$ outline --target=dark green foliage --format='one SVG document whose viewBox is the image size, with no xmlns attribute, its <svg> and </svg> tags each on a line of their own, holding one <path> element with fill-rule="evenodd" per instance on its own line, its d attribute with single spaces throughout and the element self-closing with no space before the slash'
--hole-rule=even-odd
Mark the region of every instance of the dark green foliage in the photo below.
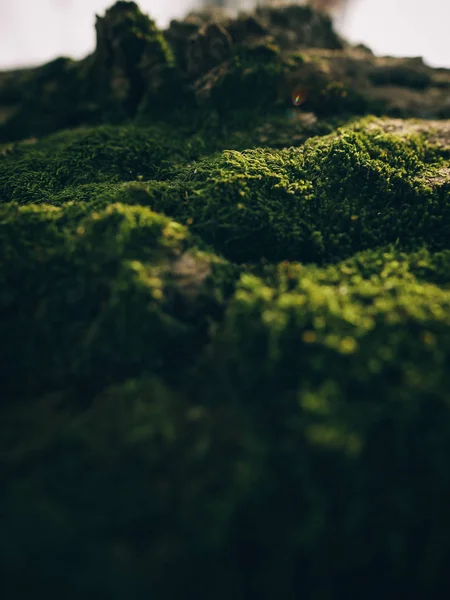
<svg viewBox="0 0 450 600">
<path fill-rule="evenodd" d="M 355 594 L 371 580 L 364 597 L 375 600 L 387 589 L 414 597 L 436 597 L 447 585 L 449 479 L 446 458 L 449 451 L 450 258 L 446 240 L 447 150 L 440 136 L 407 123 L 397 133 L 383 134 L 389 123 L 369 119 L 295 149 L 228 152 L 183 167 L 193 147 L 189 141 L 176 152 L 153 131 L 117 128 L 62 133 L 31 145 L 13 145 L 2 160 L 3 205 L 0 212 L 1 416 L 2 514 L 8 515 L 0 545 L 7 595 L 20 598 L 38 589 L 50 597 L 85 598 L 242 598 L 305 597 L 329 600 Z M 200 243 L 187 229 L 150 209 L 177 215 L 196 234 L 227 255 L 256 263 L 237 268 L 195 248 Z M 260 262 L 263 257 L 333 262 L 332 266 Z M 140 170 L 150 181 L 136 181 Z M 397 248 L 378 248 L 392 240 Z"/>
<path fill-rule="evenodd" d="M 50 397 L 37 404 L 38 410 L 23 408 L 5 417 L 6 428 L 2 428 L 1 465 L 9 483 L 7 493 L 1 496 L 1 509 L 15 514 L 3 530 L 0 548 L 2 562 L 13 576 L 4 581 L 11 594 L 27 584 L 47 591 L 52 598 L 58 592 L 69 598 L 92 597 L 134 598 L 159 597 L 175 598 L 198 591 L 205 599 L 213 589 L 224 599 L 232 592 L 238 592 L 239 575 L 216 558 L 225 556 L 223 545 L 238 505 L 248 496 L 259 467 L 258 449 L 253 447 L 250 435 L 236 410 L 219 411 L 174 393 L 155 379 L 140 378 L 106 390 L 81 414 L 63 407 L 70 405 L 70 397 Z M 17 556 L 29 565 L 27 581 L 21 584 Z M 34 495 L 33 512 L 21 496 L 28 489 Z M 18 466 L 22 469 L 23 477 L 8 479 Z M 29 477 L 31 471 L 39 481 L 39 491 Z M 208 587 L 198 586 L 198 577 L 203 578 Z M 205 572 L 205 560 L 213 572 Z M 235 579 L 228 582 L 222 578 L 228 575 Z M 38 541 L 45 528 L 45 540 Z"/>
</svg>

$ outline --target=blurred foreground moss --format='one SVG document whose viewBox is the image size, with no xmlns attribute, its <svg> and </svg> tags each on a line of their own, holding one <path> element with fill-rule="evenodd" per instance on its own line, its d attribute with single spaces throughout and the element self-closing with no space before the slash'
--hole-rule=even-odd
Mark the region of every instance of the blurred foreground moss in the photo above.
<svg viewBox="0 0 450 600">
<path fill-rule="evenodd" d="M 196 250 L 185 227 L 143 207 L 111 204 L 103 210 L 93 211 L 82 204 L 70 204 L 60 208 L 43 204 L 30 204 L 24 207 L 8 204 L 0 207 L 1 239 L 3 266 L 0 277 L 2 293 L 0 300 L 2 309 L 1 336 L 5 341 L 0 350 L 3 388 L 16 395 L 23 389 L 33 393 L 37 390 L 87 382 L 96 387 L 119 376 L 164 370 L 177 379 L 183 367 L 195 354 L 207 334 L 208 320 L 220 307 L 223 297 L 220 281 L 227 279 L 220 275 L 215 286 L 205 280 L 214 280 L 214 271 L 226 268 L 225 262 L 208 253 Z M 129 341 L 136 334 L 131 347 Z"/>
<path fill-rule="evenodd" d="M 295 599 L 300 592 L 311 598 L 341 598 L 364 588 L 364 597 L 376 599 L 383 589 L 438 597 L 447 584 L 449 474 L 446 457 L 450 449 L 449 423 L 450 277 L 448 252 L 403 254 L 391 249 L 367 252 L 325 269 L 290 263 L 267 267 L 259 276 L 244 272 L 206 351 L 197 350 L 198 366 L 174 385 L 143 375 L 91 394 L 74 389 L 3 406 L 0 455 L 3 481 L 1 508 L 7 515 L 0 547 L 12 590 L 44 589 L 49 596 L 121 598 L 128 597 L 272 598 L 276 592 Z M 140 328 L 131 330 L 124 342 L 128 351 L 145 339 L 150 320 L 147 316 Z M 160 348 L 155 339 L 147 341 L 153 353 Z"/>
</svg>

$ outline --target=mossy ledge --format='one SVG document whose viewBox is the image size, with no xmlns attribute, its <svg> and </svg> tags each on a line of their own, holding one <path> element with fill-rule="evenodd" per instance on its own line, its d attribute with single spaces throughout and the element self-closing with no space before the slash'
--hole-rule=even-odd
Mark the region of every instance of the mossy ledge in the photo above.
<svg viewBox="0 0 450 600">
<path fill-rule="evenodd" d="M 71 599 L 240 600 L 338 600 L 350 598 L 441 598 L 449 596 L 450 504 L 450 173 L 449 71 L 430 69 L 417 59 L 376 58 L 365 48 L 353 48 L 335 34 L 328 19 L 304 7 L 263 8 L 237 18 L 197 13 L 163 31 L 132 2 L 119 2 L 98 19 L 96 53 L 78 63 L 63 58 L 35 70 L 0 74 L 0 277 L 0 552 L 7 600 L 38 596 Z"/>
</svg>

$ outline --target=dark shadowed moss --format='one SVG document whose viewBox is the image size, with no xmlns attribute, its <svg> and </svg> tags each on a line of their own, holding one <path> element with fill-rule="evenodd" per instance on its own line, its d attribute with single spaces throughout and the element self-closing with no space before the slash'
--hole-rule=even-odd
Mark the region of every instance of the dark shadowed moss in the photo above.
<svg viewBox="0 0 450 600">
<path fill-rule="evenodd" d="M 207 281 L 222 264 L 215 256 L 196 251 L 185 228 L 145 208 L 114 204 L 98 212 L 79 204 L 58 208 L 46 205 L 19 207 L 11 203 L 0 208 L 2 269 L 1 276 L 1 337 L 6 343 L 1 346 L 2 396 L 86 384 L 94 387 L 127 374 L 165 372 L 168 376 L 178 378 L 183 368 L 207 340 L 208 319 L 219 313 L 222 294 L 220 286 L 211 289 Z M 135 336 L 131 349 L 128 343 L 129 336 Z"/>
<path fill-rule="evenodd" d="M 255 111 L 271 106 L 276 102 L 279 84 L 284 64 L 279 55 L 279 49 L 273 45 L 267 44 L 236 51 L 230 60 L 222 64 L 211 71 L 197 83 L 197 96 L 202 104 L 208 103 L 220 109 L 233 109 L 250 107 Z"/>
<path fill-rule="evenodd" d="M 63 192 L 66 196 L 72 191 L 73 197 L 67 196 L 71 200 L 88 198 L 88 194 L 84 195 L 78 188 L 82 186 L 100 184 L 163 178 L 175 172 L 178 164 L 182 164 L 191 157 L 197 157 L 205 145 L 199 136 L 193 137 L 184 142 L 173 137 L 173 130 L 164 127 L 150 128 L 104 126 L 93 129 L 80 129 L 56 134 L 41 141 L 32 140 L 27 144 L 16 144 L 6 148 L 0 164 L 0 201 L 14 201 L 20 204 L 32 202 L 44 202 L 51 203 L 55 201 L 54 195 Z"/>
<path fill-rule="evenodd" d="M 145 376 L 102 392 L 82 411 L 76 398 L 52 396 L 29 405 L 3 409 L 1 458 L 7 483 L 1 505 L 10 515 L 0 547 L 12 587 L 21 571 L 15 557 L 33 561 L 27 581 L 51 594 L 93 597 L 93 587 L 99 597 L 125 597 L 132 585 L 133 597 L 177 598 L 181 595 L 224 598 L 271 598 L 276 590 L 293 599 L 303 590 L 312 599 L 319 580 L 323 598 L 343 597 L 372 580 L 365 597 L 375 600 L 385 588 L 438 595 L 447 586 L 446 557 L 450 549 L 447 535 L 450 482 L 445 457 L 450 449 L 448 352 L 450 343 L 448 251 L 435 256 L 425 251 L 407 255 L 389 249 L 370 251 L 326 269 L 291 263 L 268 267 L 262 276 L 243 274 L 201 369 L 187 388 L 177 391 Z M 68 560 L 74 569 L 59 576 Z M 438 275 L 442 289 L 427 280 Z M 323 575 L 324 547 L 327 551 L 327 572 Z M 32 507 L 23 497 L 32 493 Z"/>
</svg>

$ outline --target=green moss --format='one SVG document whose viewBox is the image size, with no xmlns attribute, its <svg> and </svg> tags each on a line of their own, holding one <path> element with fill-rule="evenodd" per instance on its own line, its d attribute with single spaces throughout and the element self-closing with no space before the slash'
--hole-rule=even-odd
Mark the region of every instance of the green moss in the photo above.
<svg viewBox="0 0 450 600">
<path fill-rule="evenodd" d="M 173 391 L 155 378 L 140 378 L 106 389 L 97 396 L 89 408 L 81 413 L 65 410 L 72 400 L 66 396 L 50 396 L 30 407 L 17 406 L 12 410 L 2 410 L 0 459 L 10 475 L 17 468 L 24 468 L 22 477 L 8 478 L 8 487 L 0 498 L 1 508 L 15 513 L 5 526 L 0 544 L 0 554 L 9 574 L 4 582 L 6 590 L 23 595 L 31 581 L 36 589 L 46 589 L 51 598 L 58 592 L 69 598 L 92 597 L 92 589 L 101 598 L 124 598 L 132 591 L 135 598 L 164 596 L 171 599 L 196 592 L 198 576 L 208 583 L 208 591 L 199 589 L 201 598 L 216 589 L 218 598 L 226 598 L 228 593 L 240 595 L 239 580 L 231 567 L 217 560 L 227 539 L 236 509 L 250 491 L 258 465 L 257 448 L 253 448 L 237 412 L 228 408 L 225 412 L 203 405 Z M 45 468 L 39 469 L 40 491 L 36 489 L 28 470 L 32 463 L 43 465 L 44 453 L 47 457 Z M 28 577 L 16 579 L 20 572 L 16 557 L 21 556 L 28 561 L 34 556 Z M 23 497 L 24 492 L 33 495 L 33 512 Z M 93 551 L 86 553 L 86 541 L 94 540 Z M 205 558 L 213 571 L 203 572 Z M 79 506 L 85 506 L 88 510 L 77 513 Z M 69 559 L 73 569 L 64 569 Z M 45 538 L 37 545 L 45 530 Z"/>
<path fill-rule="evenodd" d="M 256 111 L 274 104 L 277 98 L 277 93 L 283 69 L 283 62 L 280 57 L 278 48 L 271 44 L 263 44 L 250 48 L 238 49 L 229 61 L 212 70 L 197 85 L 199 89 L 197 95 L 200 100 L 215 108 L 232 110 L 233 109 L 249 107 Z"/>
<path fill-rule="evenodd" d="M 438 278 L 442 287 L 450 283 L 448 251 L 437 255 L 424 251 L 407 254 L 388 249 L 366 252 L 327 268 L 288 263 L 268 267 L 259 276 L 243 273 L 201 368 L 187 386 L 175 390 L 154 378 L 141 377 L 104 390 L 82 411 L 77 396 L 49 396 L 41 401 L 2 409 L 0 454 L 7 482 L 0 500 L 10 516 L 4 528 L 0 550 L 8 571 L 7 586 L 16 586 L 20 569 L 16 557 L 33 560 L 28 580 L 37 588 L 75 598 L 95 588 L 97 597 L 124 597 L 132 586 L 136 597 L 177 598 L 182 594 L 222 598 L 273 598 L 273 591 L 282 589 L 284 598 L 296 598 L 299 591 L 316 590 L 318 576 L 322 597 L 332 600 L 337 584 L 345 596 L 361 579 L 374 581 L 365 597 L 375 600 L 385 588 L 438 595 L 447 583 L 448 538 L 440 533 L 447 527 L 450 486 L 446 458 L 450 450 L 448 353 L 450 342 L 450 292 L 428 281 Z M 324 546 L 330 563 L 323 574 Z M 58 577 L 68 560 L 74 568 Z"/>
<path fill-rule="evenodd" d="M 267 267 L 263 278 L 244 273 L 233 300 L 229 302 L 224 337 L 231 356 L 235 353 L 236 359 L 224 379 L 231 382 L 236 374 L 239 382 L 249 385 L 254 374 L 253 384 L 260 391 L 253 396 L 261 402 L 261 394 L 271 398 L 276 391 L 297 389 L 300 394 L 314 389 L 320 396 L 322 387 L 327 381 L 342 399 L 351 398 L 387 402 L 392 398 L 421 398 L 428 395 L 446 396 L 448 374 L 445 363 L 450 341 L 449 250 L 434 255 L 425 250 L 412 254 L 404 254 L 392 249 L 364 252 L 334 266 L 321 268 L 286 262 L 277 267 Z M 220 364 L 224 364 L 223 347 Z"/>
<path fill-rule="evenodd" d="M 78 64 L 64 59 L 14 78 L 0 77 L 0 102 L 16 102 L 24 84 L 38 100 L 35 113 L 28 99 L 16 112 L 15 133 L 3 140 L 88 121 L 125 120 L 125 124 L 63 130 L 48 137 L 0 144 L 0 552 L 7 598 L 128 599 L 313 600 L 447 597 L 449 544 L 450 356 L 449 123 L 353 117 L 368 107 L 347 82 L 322 67 L 339 64 L 342 55 L 286 55 L 268 41 L 239 44 L 240 26 L 265 31 L 247 19 L 230 22 L 232 46 L 221 25 L 199 35 L 200 42 L 223 40 L 201 80 L 182 78 L 157 27 L 132 3 L 120 2 L 99 20 L 97 53 Z M 315 33 L 325 45 L 341 45 L 328 25 L 306 8 L 258 11 L 273 26 L 279 47 L 290 47 L 286 29 L 304 40 Z M 310 94 L 301 108 L 284 109 L 302 68 Z M 370 54 L 350 51 L 346 59 L 357 70 Z M 68 110 L 52 113 L 55 102 L 69 102 Z"/>
<path fill-rule="evenodd" d="M 92 65 L 86 76 L 87 82 L 93 86 L 94 96 L 100 104 L 103 112 L 110 113 L 118 119 L 135 114 L 144 97 L 148 109 L 152 108 L 151 97 L 154 101 L 167 102 L 169 94 L 165 89 L 172 84 L 174 61 L 173 55 L 162 33 L 148 16 L 142 13 L 134 2 L 118 2 L 107 11 L 105 17 L 97 19 L 97 47 L 92 59 Z"/>
<path fill-rule="evenodd" d="M 364 249 L 395 243 L 401 248 L 411 250 L 426 244 L 435 249 L 447 248 L 448 235 L 448 207 L 446 186 L 432 183 L 434 175 L 437 182 L 445 151 L 428 143 L 425 136 L 419 134 L 399 135 L 381 132 L 376 126 L 372 130 L 368 120 L 364 131 L 364 122 L 338 131 L 328 136 L 309 140 L 300 148 L 290 148 L 279 151 L 260 149 L 238 152 L 226 151 L 216 157 L 194 164 L 178 176 L 162 191 L 160 199 L 151 196 L 152 207 L 184 221 L 192 222 L 191 229 L 229 258 L 239 262 L 257 261 L 263 258 L 270 260 L 297 260 L 319 262 L 335 260 Z"/>
<path fill-rule="evenodd" d="M 330 131 L 334 124 L 326 122 L 308 124 L 299 119 L 294 121 L 283 111 L 277 112 L 269 119 L 260 112 L 242 111 L 236 114 L 229 114 L 226 120 L 218 111 L 206 110 L 198 114 L 188 110 L 174 113 L 156 124 L 143 114 L 137 124 L 121 126 L 107 125 L 91 128 L 82 128 L 67 130 L 39 139 L 33 138 L 20 142 L 4 144 L 0 149 L 0 202 L 15 201 L 19 203 L 40 202 L 59 204 L 65 201 L 94 201 L 98 194 L 108 190 L 115 196 L 117 183 L 156 180 L 172 180 L 182 167 L 203 155 L 208 155 L 224 148 L 247 148 L 259 145 L 270 136 L 271 145 L 281 146 L 291 139 L 303 140 L 313 133 Z"/>
<path fill-rule="evenodd" d="M 214 256 L 197 252 L 184 227 L 145 208 L 114 205 L 95 213 L 88 206 L 75 205 L 59 208 L 46 205 L 21 207 L 9 203 L 1 208 L 1 301 L 2 309 L 1 336 L 5 343 L 1 346 L 2 395 L 84 384 L 96 387 L 102 382 L 141 372 L 163 372 L 177 378 L 190 359 L 207 339 L 209 318 L 220 311 L 220 286 L 213 290 L 206 281 L 214 272 L 225 268 Z M 135 337 L 130 348 L 130 336 Z"/>
<path fill-rule="evenodd" d="M 28 138 L 42 135 L 56 130 L 74 126 L 80 122 L 89 122 L 98 118 L 93 109 L 80 99 L 80 89 L 83 85 L 82 79 L 83 65 L 67 58 L 59 58 L 41 67 L 25 71 L 11 81 L 11 85 L 6 87 L 6 92 L 13 96 L 5 99 L 15 107 L 11 117 L 1 124 L 0 131 L 0 142 Z"/>
<path fill-rule="evenodd" d="M 173 131 L 168 125 L 157 128 L 108 127 L 57 134 L 38 143 L 17 145 L 8 151 L 0 166 L 0 196 L 4 201 L 53 203 L 58 205 L 67 201 L 101 202 L 104 206 L 112 201 L 147 205 L 189 225 L 192 232 L 232 260 L 240 262 L 254 262 L 261 259 L 318 262 L 337 260 L 364 249 L 394 243 L 404 250 L 412 250 L 425 244 L 435 250 L 447 248 L 448 228 L 447 184 L 440 174 L 448 154 L 445 147 L 431 134 L 418 131 L 385 133 L 379 122 L 368 119 L 345 127 L 328 136 L 313 138 L 300 148 L 227 151 L 187 166 L 186 162 L 208 149 L 197 137 L 186 137 L 182 143 L 166 137 Z"/>
<path fill-rule="evenodd" d="M 361 115 L 369 113 L 378 114 L 383 114 L 382 106 L 379 102 L 371 101 L 341 81 L 337 80 L 323 82 L 319 79 L 312 82 L 306 90 L 307 97 L 303 106 L 304 109 L 312 111 L 322 118 L 330 115 L 349 114 Z"/>
<path fill-rule="evenodd" d="M 177 163 L 181 164 L 189 158 L 198 156 L 204 144 L 199 137 L 182 142 L 173 137 L 173 130 L 163 127 L 104 126 L 93 129 L 81 129 L 54 134 L 39 142 L 12 145 L 0 163 L 0 201 L 13 201 L 23 204 L 31 202 L 45 202 L 50 203 L 57 200 L 54 195 L 60 193 L 72 200 L 78 197 L 85 199 L 88 194 L 79 191 L 76 186 L 91 186 L 95 184 L 114 183 L 122 181 L 136 181 L 140 179 L 157 179 L 175 171 Z"/>
</svg>

